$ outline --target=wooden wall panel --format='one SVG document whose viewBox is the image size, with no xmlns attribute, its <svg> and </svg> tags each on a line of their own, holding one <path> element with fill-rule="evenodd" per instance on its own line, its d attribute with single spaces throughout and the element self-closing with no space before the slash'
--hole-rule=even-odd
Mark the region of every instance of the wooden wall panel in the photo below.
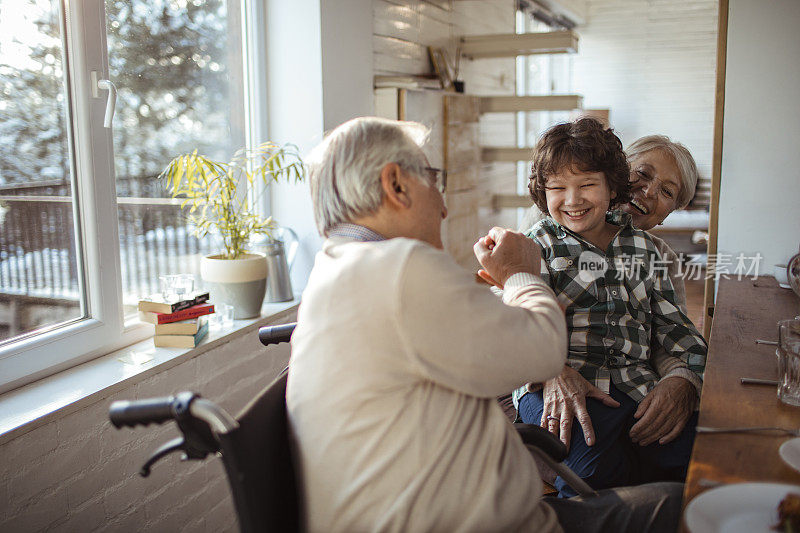
<svg viewBox="0 0 800 533">
<path fill-rule="evenodd" d="M 432 73 L 428 54 L 427 46 L 449 47 L 454 41 L 450 20 L 452 16 L 450 2 L 430 2 L 418 0 L 373 0 L 373 18 L 374 74 L 379 75 L 421 75 Z"/>
<path fill-rule="evenodd" d="M 459 190 L 474 187 L 477 177 L 474 171 L 480 168 L 479 111 L 479 101 L 477 97 L 461 95 L 447 95 L 444 99 L 446 127 L 445 136 L 446 149 L 445 154 L 445 166 L 449 174 L 454 174 L 453 180 L 448 179 L 448 190 Z"/>
<path fill-rule="evenodd" d="M 513 33 L 515 21 L 515 2 L 507 0 L 459 0 L 455 3 L 454 10 L 453 27 L 458 35 L 484 35 L 502 33 Z"/>
<path fill-rule="evenodd" d="M 474 242 L 479 238 L 480 225 L 477 213 L 480 195 L 475 193 L 480 165 L 479 124 L 479 99 L 473 96 L 459 95 L 448 95 L 443 98 L 445 126 L 445 167 L 448 172 L 448 179 L 446 201 L 449 213 L 448 218 L 443 226 L 443 232 L 447 240 L 446 248 L 459 264 L 469 269 L 474 269 L 477 265 L 472 249 Z"/>
<path fill-rule="evenodd" d="M 444 11 L 452 11 L 454 6 L 455 0 L 424 0 L 421 4 L 421 9 L 425 9 L 427 7 L 425 6 L 437 8 Z"/>
<path fill-rule="evenodd" d="M 373 0 L 373 34 L 377 36 L 391 37 L 417 43 L 421 42 L 419 14 L 419 9 L 415 6 L 420 2 L 404 2 L 405 6 L 382 0 Z"/>
<path fill-rule="evenodd" d="M 454 124 L 468 122 L 478 122 L 480 118 L 480 99 L 476 97 L 466 97 L 454 94 L 445 95 L 445 103 L 448 107 L 448 114 L 447 119 L 449 124 Z M 453 101 L 453 105 L 449 104 Z"/>
<path fill-rule="evenodd" d="M 380 69 L 375 68 L 374 75 L 398 75 L 402 74 L 423 75 L 430 73 L 430 63 L 427 48 L 420 44 L 396 38 L 374 35 L 373 40 L 373 56 L 376 64 L 380 64 Z"/>
<path fill-rule="evenodd" d="M 438 46 L 447 46 L 454 37 L 451 21 L 452 17 L 452 8 L 448 7 L 444 8 L 429 2 L 421 2 L 419 9 L 419 14 L 420 34 L 425 42 L 431 45 Z"/>
<path fill-rule="evenodd" d="M 485 203 L 480 191 L 473 187 L 467 190 L 447 192 L 448 222 L 452 222 L 452 220 L 472 216 L 476 214 L 479 207 L 486 207 Z M 476 236 L 472 242 L 476 241 L 478 237 Z"/>
<path fill-rule="evenodd" d="M 430 136 L 424 151 L 432 167 L 445 168 L 444 153 L 444 143 L 445 137 L 444 128 L 445 122 L 442 92 L 438 91 L 412 90 L 401 90 L 404 100 L 405 115 L 400 119 L 421 122 L 430 128 Z"/>
<path fill-rule="evenodd" d="M 480 167 L 481 163 L 481 153 L 479 144 L 478 127 L 478 122 L 463 124 L 452 124 L 448 125 L 445 166 L 449 172 L 462 172 L 471 169 L 476 169 Z"/>
<path fill-rule="evenodd" d="M 448 169 L 447 182 L 448 180 L 447 187 L 448 194 L 452 192 L 456 192 L 474 189 L 480 177 L 480 165 L 476 165 L 469 168 L 454 171 Z"/>
</svg>

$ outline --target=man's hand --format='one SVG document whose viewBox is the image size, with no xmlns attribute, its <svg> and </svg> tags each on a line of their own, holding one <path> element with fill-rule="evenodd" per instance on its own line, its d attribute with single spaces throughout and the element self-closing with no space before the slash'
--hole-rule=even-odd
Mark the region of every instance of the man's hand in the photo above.
<svg viewBox="0 0 800 533">
<path fill-rule="evenodd" d="M 553 379 L 545 382 L 543 389 L 543 412 L 540 425 L 558 437 L 569 449 L 573 422 L 575 416 L 583 431 L 587 446 L 593 446 L 595 442 L 595 436 L 591 420 L 586 407 L 586 397 L 592 397 L 601 401 L 609 407 L 619 407 L 619 403 L 610 396 L 590 383 L 571 367 L 565 366 L 560 375 Z"/>
<path fill-rule="evenodd" d="M 538 245 L 531 239 L 522 234 L 498 227 L 493 227 L 487 235 L 478 240 L 474 246 L 474 252 L 483 269 L 477 274 L 488 283 L 502 288 L 509 277 L 521 271 L 539 275 L 541 266 L 541 253 Z"/>
<path fill-rule="evenodd" d="M 680 434 L 693 411 L 697 397 L 697 392 L 694 386 L 687 380 L 680 377 L 671 377 L 662 380 L 652 389 L 639 405 L 634 417 L 640 420 L 631 428 L 630 435 L 632 442 L 645 446 L 657 441 L 662 445 L 673 440 Z"/>
<path fill-rule="evenodd" d="M 491 277 L 485 270 L 479 269 L 476 274 L 476 281 L 480 283 L 484 283 L 498 288 L 503 290 L 503 285 L 502 285 Z"/>
</svg>

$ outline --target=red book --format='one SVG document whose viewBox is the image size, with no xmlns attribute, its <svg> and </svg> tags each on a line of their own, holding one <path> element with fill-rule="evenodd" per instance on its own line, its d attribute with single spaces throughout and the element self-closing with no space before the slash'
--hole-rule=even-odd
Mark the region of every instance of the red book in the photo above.
<svg viewBox="0 0 800 533">
<path fill-rule="evenodd" d="M 139 315 L 140 321 L 147 322 L 153 324 L 162 324 L 185 320 L 205 315 L 214 313 L 214 304 L 199 304 L 188 308 L 171 313 L 163 313 L 139 311 Z"/>
</svg>

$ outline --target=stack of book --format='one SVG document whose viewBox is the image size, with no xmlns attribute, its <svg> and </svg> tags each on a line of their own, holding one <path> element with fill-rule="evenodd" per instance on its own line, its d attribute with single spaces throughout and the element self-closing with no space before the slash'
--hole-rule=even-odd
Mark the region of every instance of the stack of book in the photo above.
<svg viewBox="0 0 800 533">
<path fill-rule="evenodd" d="M 154 345 L 158 347 L 174 347 L 191 348 L 197 346 L 206 335 L 208 331 L 208 324 L 207 315 L 214 313 L 214 305 L 208 302 L 209 292 L 197 292 L 185 297 L 177 297 L 173 299 L 165 299 L 159 294 L 140 300 L 138 306 L 140 321 L 155 324 Z"/>
</svg>

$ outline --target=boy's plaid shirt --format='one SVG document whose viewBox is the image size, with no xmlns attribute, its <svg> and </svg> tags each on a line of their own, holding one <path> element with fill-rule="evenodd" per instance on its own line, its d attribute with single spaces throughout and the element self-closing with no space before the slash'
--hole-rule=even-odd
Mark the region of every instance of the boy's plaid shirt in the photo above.
<svg viewBox="0 0 800 533">
<path fill-rule="evenodd" d="M 706 362 L 707 344 L 688 317 L 681 312 L 675 302 L 673 286 L 667 274 L 667 266 L 660 256 L 651 238 L 643 231 L 632 227 L 630 215 L 616 211 L 607 213 L 606 221 L 620 227 L 606 253 L 548 217 L 535 224 L 526 234 L 542 247 L 542 277 L 553 289 L 561 303 L 567 306 L 566 317 L 569 335 L 568 364 L 594 385 L 608 393 L 610 382 L 637 402 L 641 401 L 659 379 L 649 362 L 651 338 L 660 343 L 672 355 L 686 362 L 690 370 L 702 377 Z M 592 276 L 578 269 L 581 253 L 593 252 L 590 257 L 605 257 L 607 268 L 604 274 Z M 514 392 L 515 405 L 526 391 L 524 387 Z"/>
</svg>

